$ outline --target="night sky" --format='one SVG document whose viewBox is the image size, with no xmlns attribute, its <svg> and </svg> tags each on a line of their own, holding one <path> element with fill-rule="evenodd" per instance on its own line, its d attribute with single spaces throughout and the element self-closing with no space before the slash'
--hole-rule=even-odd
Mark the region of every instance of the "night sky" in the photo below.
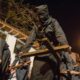
<svg viewBox="0 0 80 80">
<path fill-rule="evenodd" d="M 78 2 L 75 0 L 76 1 L 70 0 L 24 0 L 25 3 L 27 3 L 27 2 L 31 4 L 36 5 L 47 4 L 49 8 L 50 14 L 52 16 L 58 20 L 63 29 L 65 33 L 69 43 L 72 47 L 73 49 L 72 50 L 80 53 L 80 2 Z"/>
</svg>

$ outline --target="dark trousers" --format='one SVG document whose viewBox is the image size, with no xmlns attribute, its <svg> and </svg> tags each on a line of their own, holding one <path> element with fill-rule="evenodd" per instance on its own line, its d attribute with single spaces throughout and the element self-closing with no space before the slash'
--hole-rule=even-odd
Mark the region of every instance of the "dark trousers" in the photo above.
<svg viewBox="0 0 80 80">
<path fill-rule="evenodd" d="M 16 74 L 17 80 L 27 80 L 27 72 L 28 72 L 26 68 L 19 68 L 21 69 L 17 69 Z"/>
<path fill-rule="evenodd" d="M 57 63 L 54 59 L 52 61 L 50 57 L 51 56 L 53 58 L 52 55 L 49 55 L 49 56 L 43 57 L 39 57 L 35 58 L 32 72 L 31 79 L 32 80 L 59 80 L 58 77 L 57 72 L 58 74 L 57 69 Z"/>
</svg>

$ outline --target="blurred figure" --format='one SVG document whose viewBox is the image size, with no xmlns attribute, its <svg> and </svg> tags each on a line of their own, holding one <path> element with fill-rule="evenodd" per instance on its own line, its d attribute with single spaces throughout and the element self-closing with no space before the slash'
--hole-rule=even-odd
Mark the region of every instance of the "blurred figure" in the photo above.
<svg viewBox="0 0 80 80">
<path fill-rule="evenodd" d="M 47 37 L 51 43 L 51 45 L 56 46 L 63 45 L 67 44 L 68 46 L 68 42 L 66 38 L 65 34 L 62 29 L 60 25 L 56 19 L 51 17 L 49 14 L 48 7 L 47 5 L 39 5 L 41 6 L 37 6 L 35 11 L 36 11 L 37 14 L 39 18 L 39 23 L 41 23 L 36 26 L 38 27 L 33 26 L 32 32 L 28 39 L 27 39 L 26 43 L 26 47 L 29 48 L 32 44 L 32 43 L 38 39 L 41 39 Z M 43 49 L 47 47 L 48 47 L 50 51 L 49 54 L 44 55 L 40 56 L 36 56 L 34 60 L 34 63 L 32 73 L 31 80 L 59 80 L 60 78 L 60 62 L 62 66 L 63 64 L 62 65 L 62 61 L 63 63 L 62 58 L 60 60 L 59 55 L 56 54 L 56 52 L 51 51 L 49 47 L 45 43 L 41 43 L 41 48 L 43 48 Z M 59 51 L 60 57 L 65 57 L 63 58 L 66 59 L 67 63 L 67 64 L 65 63 L 65 64 L 69 69 L 69 67 L 72 68 L 70 65 L 66 65 L 69 64 L 71 64 L 71 59 L 68 57 L 69 51 L 61 51 L 60 53 Z"/>
<path fill-rule="evenodd" d="M 18 45 L 16 46 L 16 56 L 15 56 L 15 59 L 12 64 L 11 67 L 16 66 L 16 65 L 23 64 L 22 66 L 19 67 L 17 69 L 16 68 L 15 69 L 12 68 L 11 70 L 11 73 L 13 73 L 11 74 L 9 79 L 12 78 L 12 74 L 14 74 L 16 72 L 16 78 L 17 80 L 28 80 L 27 73 L 28 73 L 28 68 L 29 68 L 29 65 L 27 65 L 25 63 L 30 60 L 29 58 L 20 58 L 19 54 L 23 53 L 21 52 L 22 46 L 21 45 Z M 23 64 L 24 63 L 24 64 Z"/>
<path fill-rule="evenodd" d="M 8 79 L 9 73 L 7 71 L 8 66 L 9 68 L 10 62 L 10 51 L 8 47 L 8 45 L 5 40 L 4 40 L 0 38 L 0 80 L 7 80 Z"/>
</svg>

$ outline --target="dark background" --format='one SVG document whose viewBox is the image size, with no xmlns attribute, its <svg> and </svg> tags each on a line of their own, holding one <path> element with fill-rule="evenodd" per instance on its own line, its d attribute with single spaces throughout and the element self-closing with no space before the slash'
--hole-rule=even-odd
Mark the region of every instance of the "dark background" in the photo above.
<svg viewBox="0 0 80 80">
<path fill-rule="evenodd" d="M 79 2 L 75 0 L 76 1 L 71 0 L 73 1 L 69 0 L 24 0 L 23 4 L 24 3 L 29 3 L 35 5 L 47 4 L 49 8 L 50 15 L 57 19 L 62 27 L 65 33 L 70 45 L 72 46 L 72 50 L 77 52 L 80 53 L 80 2 Z"/>
</svg>

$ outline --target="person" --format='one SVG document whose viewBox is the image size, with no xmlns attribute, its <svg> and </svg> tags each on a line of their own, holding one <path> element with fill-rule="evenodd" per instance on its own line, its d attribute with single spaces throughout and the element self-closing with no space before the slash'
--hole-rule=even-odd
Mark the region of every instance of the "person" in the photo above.
<svg viewBox="0 0 80 80">
<path fill-rule="evenodd" d="M 29 62 L 29 58 L 20 58 L 19 53 L 20 55 L 22 46 L 21 45 L 17 45 L 16 48 L 16 54 L 15 59 L 10 67 L 10 68 L 11 68 L 11 72 L 12 73 L 9 77 L 9 79 L 11 79 L 13 74 L 16 72 L 16 79 L 19 80 L 28 80 L 27 74 L 28 72 L 29 65 L 25 64 L 28 60 Z M 20 64 L 24 64 L 22 65 L 16 69 L 17 68 L 12 68 L 11 67 L 16 66 L 18 64 L 19 65 Z"/>
<path fill-rule="evenodd" d="M 38 39 L 44 38 L 47 37 L 51 43 L 51 45 L 55 46 L 62 45 L 66 44 L 69 45 L 64 32 L 59 23 L 55 18 L 53 18 L 49 15 L 48 6 L 46 5 L 41 5 L 36 7 L 35 6 L 35 10 L 39 18 L 40 23 L 38 27 L 38 24 L 36 28 L 35 25 L 32 30 L 31 34 L 27 40 L 26 43 L 25 47 L 28 49 L 32 44 L 32 43 Z M 62 58 L 61 59 L 61 63 L 60 60 L 60 59 L 58 55 L 56 55 L 55 51 L 53 54 L 53 51 L 48 52 L 50 53 L 49 54 L 40 56 L 36 56 L 34 60 L 34 63 L 31 76 L 31 80 L 58 80 L 60 79 L 59 75 L 60 75 L 59 71 L 60 72 L 59 66 L 60 68 L 60 62 L 62 66 L 63 65 L 62 63 L 62 61 L 63 63 Z M 63 58 L 66 59 L 67 64 L 69 64 L 67 63 L 71 64 L 71 60 L 68 56 L 69 52 L 67 51 L 61 51 L 60 53 L 60 57 L 61 57 L 65 57 Z M 41 43 L 41 48 L 43 48 L 44 49 L 47 45 L 45 43 Z M 65 63 L 66 66 L 72 69 L 73 68 L 69 65 L 67 65 Z M 50 47 L 49 49 L 50 51 Z"/>
<path fill-rule="evenodd" d="M 59 23 L 56 19 L 51 17 L 50 15 L 49 17 L 48 6 L 46 5 L 40 5 L 42 6 L 38 6 L 37 9 L 40 20 L 43 28 L 42 27 L 43 31 L 43 32 L 45 35 L 51 42 L 54 46 L 63 45 L 67 44 L 68 46 L 69 44 L 66 37 L 64 32 Z M 60 71 L 64 70 L 73 70 L 74 69 L 73 65 L 74 63 L 70 56 L 69 55 L 70 51 L 71 53 L 71 47 L 70 47 L 66 50 L 59 51 L 60 59 L 61 60 L 59 64 L 58 61 L 60 60 L 57 60 L 57 64 L 55 65 L 58 67 L 54 68 L 56 70 L 56 71 L 53 70 L 53 71 L 55 78 L 54 80 L 58 80 L 56 79 L 60 80 L 58 79 L 64 80 L 68 80 L 66 79 L 70 80 L 69 79 L 71 80 L 72 75 L 68 74 L 67 75 L 65 74 L 66 75 L 62 77 L 58 76 L 60 75 L 58 71 L 62 72 Z M 54 67 L 54 65 L 52 66 Z M 60 70 L 59 69 L 60 66 Z"/>
<path fill-rule="evenodd" d="M 8 66 L 9 68 L 10 60 L 10 51 L 8 47 L 9 47 L 5 40 L 4 40 L 0 38 L 0 62 L 1 60 L 0 67 L 0 80 L 5 80 L 3 79 L 7 80 L 9 76 L 9 73 L 7 71 Z"/>
</svg>

